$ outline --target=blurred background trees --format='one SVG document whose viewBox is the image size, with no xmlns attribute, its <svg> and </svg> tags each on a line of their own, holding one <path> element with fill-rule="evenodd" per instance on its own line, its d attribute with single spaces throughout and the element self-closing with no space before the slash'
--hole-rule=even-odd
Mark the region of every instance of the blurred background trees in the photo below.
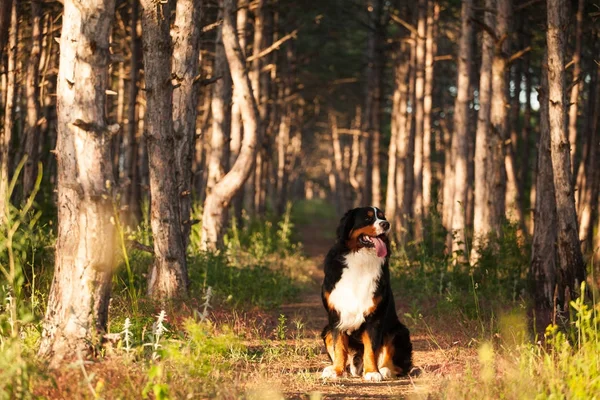
<svg viewBox="0 0 600 400">
<path fill-rule="evenodd" d="M 445 230 L 444 250 L 459 262 L 476 264 L 481 250 L 493 237 L 501 237 L 508 223 L 517 227 L 522 244 L 534 240 L 532 274 L 547 308 L 576 294 L 577 280 L 585 279 L 585 265 L 599 245 L 598 198 L 600 189 L 598 125 L 600 110 L 597 6 L 582 0 L 419 0 L 414 2 L 370 0 L 328 0 L 305 2 L 286 0 L 225 1 L 189 0 L 150 1 L 117 0 L 111 23 L 106 70 L 105 124 L 120 128 L 106 140 L 112 184 L 109 195 L 122 222 L 132 227 L 147 218 L 151 220 L 155 261 L 149 292 L 168 296 L 186 292 L 185 250 L 194 239 L 205 249 L 218 249 L 228 226 L 268 213 L 282 213 L 288 201 L 319 198 L 335 204 L 340 216 L 348 207 L 371 204 L 385 208 L 398 244 L 430 242 L 433 231 Z M 79 156 L 56 145 L 63 125 L 58 110 L 62 46 L 63 6 L 60 2 L 2 0 L 0 7 L 1 106 L 0 175 L 0 219 L 5 209 L 9 179 L 24 156 L 28 157 L 17 189 L 10 194 L 16 204 L 28 198 L 41 160 L 45 174 L 36 201 L 53 216 L 59 205 L 60 160 Z M 202 224 L 202 237 L 190 237 L 193 224 Z M 554 23 L 554 7 L 562 7 L 560 24 Z M 550 28 L 556 26 L 562 38 L 556 39 Z M 194 213 L 194 205 L 204 205 L 203 213 Z"/>
</svg>

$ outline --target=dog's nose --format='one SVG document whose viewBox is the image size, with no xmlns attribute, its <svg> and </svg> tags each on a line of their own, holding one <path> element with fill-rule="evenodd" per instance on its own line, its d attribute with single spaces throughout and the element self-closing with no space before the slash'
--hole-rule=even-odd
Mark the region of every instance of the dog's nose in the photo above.
<svg viewBox="0 0 600 400">
<path fill-rule="evenodd" d="M 381 223 L 380 221 L 380 226 L 385 230 L 387 231 L 390 227 L 390 223 L 386 221 L 382 221 Z"/>
</svg>

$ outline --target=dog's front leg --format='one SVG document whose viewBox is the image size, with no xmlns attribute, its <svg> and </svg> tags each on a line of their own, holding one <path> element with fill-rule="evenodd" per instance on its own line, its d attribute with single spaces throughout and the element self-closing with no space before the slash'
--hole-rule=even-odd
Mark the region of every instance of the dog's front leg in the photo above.
<svg viewBox="0 0 600 400">
<path fill-rule="evenodd" d="M 365 329 L 362 334 L 362 341 L 364 346 L 363 365 L 363 376 L 365 380 L 370 381 L 380 382 L 383 378 L 378 369 L 377 364 L 377 355 L 380 346 L 377 346 L 377 341 L 372 333 L 369 332 L 369 330 Z"/>
<path fill-rule="evenodd" d="M 340 332 L 334 329 L 333 334 L 333 345 L 334 349 L 333 364 L 325 368 L 322 374 L 322 378 L 333 379 L 341 377 L 344 373 L 347 364 L 348 356 L 348 350 L 349 336 L 344 332 Z"/>
</svg>

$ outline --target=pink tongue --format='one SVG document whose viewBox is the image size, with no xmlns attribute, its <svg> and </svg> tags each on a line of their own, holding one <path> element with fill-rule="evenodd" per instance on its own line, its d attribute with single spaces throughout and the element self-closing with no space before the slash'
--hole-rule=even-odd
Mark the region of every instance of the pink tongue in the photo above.
<svg viewBox="0 0 600 400">
<path fill-rule="evenodd" d="M 372 240 L 375 245 L 376 251 L 378 257 L 385 257 L 387 254 L 387 249 L 385 244 L 380 238 L 376 237 L 372 237 Z"/>
</svg>

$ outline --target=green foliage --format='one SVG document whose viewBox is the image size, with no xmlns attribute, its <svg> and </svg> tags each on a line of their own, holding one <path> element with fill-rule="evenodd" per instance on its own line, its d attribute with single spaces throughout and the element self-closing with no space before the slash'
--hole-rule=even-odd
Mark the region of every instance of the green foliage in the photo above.
<svg viewBox="0 0 600 400">
<path fill-rule="evenodd" d="M 244 306 L 256 306 L 269 308 L 279 305 L 284 301 L 293 299 L 299 292 L 299 284 L 282 269 L 274 269 L 265 265 L 237 266 L 233 265 L 225 254 L 202 253 L 188 259 L 192 295 L 197 297 L 203 293 L 206 287 L 211 287 L 219 301 L 223 301 L 235 307 Z"/>
<path fill-rule="evenodd" d="M 246 351 L 245 347 L 237 336 L 226 326 L 222 326 L 217 329 L 210 321 L 198 322 L 192 319 L 187 319 L 183 324 L 184 331 L 181 338 L 172 340 L 165 344 L 164 361 L 171 367 L 183 373 L 196 377 L 206 377 L 215 374 L 219 371 L 225 371 L 231 367 L 233 360 Z"/>
<path fill-rule="evenodd" d="M 523 294 L 527 281 L 527 273 L 530 259 L 529 250 L 530 245 L 519 236 L 517 225 L 505 223 L 502 234 L 491 236 L 484 247 L 477 250 L 480 256 L 476 265 L 471 265 L 467 262 L 459 262 L 465 258 L 463 254 L 450 254 L 446 246 L 447 231 L 442 227 L 438 216 L 434 211 L 426 224 L 428 234 L 426 239 L 418 243 L 413 242 L 397 249 L 391 261 L 391 268 L 395 286 L 404 293 L 410 293 L 409 297 L 418 302 L 435 300 L 438 312 L 444 314 L 454 310 L 471 319 L 483 320 L 492 318 L 497 308 L 501 308 L 511 304 L 517 304 L 523 301 Z"/>
<path fill-rule="evenodd" d="M 287 203 L 285 214 L 279 217 L 255 218 L 250 218 L 245 214 L 243 224 L 241 228 L 234 218 L 230 224 L 230 229 L 224 237 L 224 242 L 227 253 L 230 259 L 246 259 L 250 258 L 252 262 L 259 263 L 264 262 L 269 256 L 274 255 L 284 256 L 297 253 L 300 247 L 292 240 L 292 235 L 294 224 L 291 217 L 292 213 L 291 203 Z"/>
</svg>

